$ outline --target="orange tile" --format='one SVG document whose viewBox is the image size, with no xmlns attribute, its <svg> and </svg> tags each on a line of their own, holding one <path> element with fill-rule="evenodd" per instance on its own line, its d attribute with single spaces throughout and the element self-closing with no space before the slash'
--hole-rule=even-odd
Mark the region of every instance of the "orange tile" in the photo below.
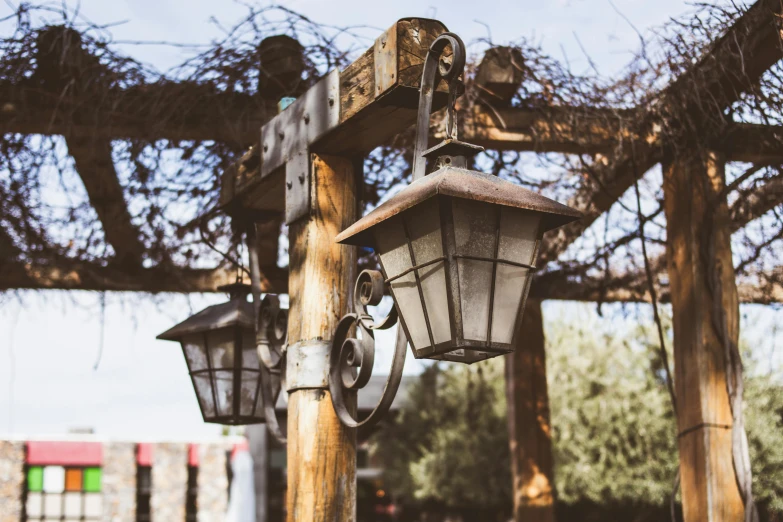
<svg viewBox="0 0 783 522">
<path fill-rule="evenodd" d="M 66 469 L 65 480 L 65 491 L 82 491 L 82 469 L 72 469 Z"/>
</svg>

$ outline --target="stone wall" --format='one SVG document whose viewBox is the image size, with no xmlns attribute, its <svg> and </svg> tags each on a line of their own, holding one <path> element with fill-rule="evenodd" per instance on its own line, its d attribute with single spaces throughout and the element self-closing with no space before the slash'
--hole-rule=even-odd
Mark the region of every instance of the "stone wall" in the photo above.
<svg viewBox="0 0 783 522">
<path fill-rule="evenodd" d="M 188 445 L 184 443 L 159 443 L 154 445 L 153 454 L 151 507 L 151 517 L 153 522 L 185 521 L 188 455 Z"/>
<path fill-rule="evenodd" d="M 224 520 L 228 505 L 228 484 L 226 452 L 231 450 L 231 444 L 222 445 L 211 443 L 207 445 L 202 444 L 199 448 L 200 465 L 198 475 L 198 494 L 197 501 L 199 522 L 219 522 Z"/>
<path fill-rule="evenodd" d="M 23 442 L 0 441 L 0 522 L 20 522 L 22 513 L 22 502 L 21 498 L 23 489 L 24 478 L 25 447 Z"/>
<path fill-rule="evenodd" d="M 136 444 L 128 442 L 108 442 L 103 444 L 103 465 L 104 521 L 111 522 L 134 522 L 136 513 Z"/>
</svg>

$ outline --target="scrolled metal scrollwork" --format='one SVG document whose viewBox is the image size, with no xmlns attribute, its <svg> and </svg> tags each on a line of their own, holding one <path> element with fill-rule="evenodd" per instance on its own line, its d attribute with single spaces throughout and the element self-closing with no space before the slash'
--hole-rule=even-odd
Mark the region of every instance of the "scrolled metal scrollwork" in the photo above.
<svg viewBox="0 0 783 522">
<path fill-rule="evenodd" d="M 385 284 L 383 276 L 378 270 L 364 270 L 357 278 L 354 294 L 354 312 L 345 315 L 339 322 L 333 337 L 329 364 L 329 388 L 333 406 L 338 417 L 344 425 L 367 430 L 380 420 L 390 408 L 400 383 L 405 359 L 407 340 L 400 327 L 398 328 L 392 367 L 381 398 L 373 411 L 362 421 L 355 418 L 346 401 L 345 390 L 357 391 L 368 383 L 372 373 L 375 355 L 374 331 L 392 328 L 397 322 L 397 310 L 394 306 L 388 316 L 376 323 L 367 310 L 368 306 L 378 305 L 383 297 Z M 356 336 L 349 336 L 355 327 Z"/>
<path fill-rule="evenodd" d="M 256 245 L 256 233 L 255 224 L 251 223 L 247 228 L 246 237 L 248 248 L 255 322 L 256 346 L 260 362 L 261 380 L 260 380 L 265 420 L 268 430 L 280 443 L 285 444 L 286 439 L 276 415 L 275 406 L 285 381 L 285 359 L 287 343 L 287 310 L 281 308 L 278 296 L 269 293 L 261 299 L 260 269 Z"/>
</svg>

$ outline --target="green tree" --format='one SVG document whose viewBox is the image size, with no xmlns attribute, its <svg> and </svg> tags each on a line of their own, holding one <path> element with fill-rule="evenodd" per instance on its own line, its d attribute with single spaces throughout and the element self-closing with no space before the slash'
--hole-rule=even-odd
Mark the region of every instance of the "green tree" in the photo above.
<svg viewBox="0 0 783 522">
<path fill-rule="evenodd" d="M 563 504 L 590 503 L 609 506 L 665 506 L 669 501 L 677 468 L 676 423 L 665 384 L 657 338 L 652 328 L 617 329 L 621 334 L 608 335 L 596 318 L 586 321 L 554 321 L 547 324 L 547 362 L 554 443 L 555 479 L 558 501 Z M 496 507 L 504 509 L 510 505 L 510 476 L 502 358 L 474 365 L 433 365 L 409 391 L 409 398 L 396 419 L 375 436 L 375 452 L 384 463 L 387 480 L 392 491 L 408 500 L 433 501 L 452 507 Z M 783 513 L 783 388 L 778 377 L 755 373 L 750 354 L 746 355 L 746 417 L 754 475 L 754 493 L 761 506 Z"/>
<path fill-rule="evenodd" d="M 393 423 L 380 430 L 375 439 L 376 454 L 384 461 L 386 478 L 395 493 L 409 501 L 434 501 L 447 506 L 484 508 L 509 505 L 511 485 L 502 364 L 491 361 L 472 365 L 430 366 L 411 388 L 408 401 Z"/>
</svg>

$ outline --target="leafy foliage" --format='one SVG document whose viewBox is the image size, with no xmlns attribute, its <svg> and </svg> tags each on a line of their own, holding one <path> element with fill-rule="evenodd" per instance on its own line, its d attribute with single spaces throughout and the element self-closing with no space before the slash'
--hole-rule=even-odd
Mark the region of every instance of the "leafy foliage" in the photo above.
<svg viewBox="0 0 783 522">
<path fill-rule="evenodd" d="M 595 317 L 588 321 L 556 321 L 548 324 L 547 363 L 554 443 L 555 483 L 559 503 L 622 506 L 667 506 L 677 470 L 676 422 L 665 385 L 654 331 L 642 328 L 609 335 Z M 394 493 L 406 500 L 433 501 L 452 507 L 508 507 L 511 503 L 509 459 L 502 359 L 498 358 L 472 366 L 431 366 L 410 390 L 408 401 L 394 422 L 376 435 L 374 450 L 387 469 L 385 477 Z M 783 511 L 783 388 L 774 375 L 762 375 L 748 367 L 746 382 L 746 414 L 754 476 L 754 494 L 762 507 L 775 512 Z"/>
</svg>

